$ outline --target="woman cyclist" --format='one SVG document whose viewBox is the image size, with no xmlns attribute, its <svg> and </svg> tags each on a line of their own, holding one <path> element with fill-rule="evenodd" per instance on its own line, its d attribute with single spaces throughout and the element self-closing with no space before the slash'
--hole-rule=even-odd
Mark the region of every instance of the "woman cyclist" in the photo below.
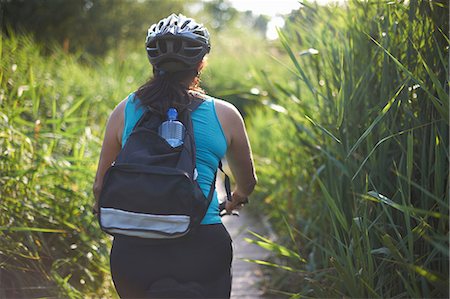
<svg viewBox="0 0 450 299">
<path fill-rule="evenodd" d="M 219 161 L 226 156 L 230 168 L 235 180 L 235 184 L 232 199 L 226 205 L 227 212 L 240 208 L 255 187 L 256 179 L 251 151 L 242 117 L 238 111 L 232 104 L 206 95 L 199 87 L 199 75 L 204 65 L 204 57 L 210 50 L 209 33 L 204 26 L 185 16 L 172 14 L 149 28 L 146 40 L 146 47 L 149 60 L 153 68 L 153 77 L 146 83 L 116 106 L 108 119 L 94 186 L 94 193 L 97 200 L 93 210 L 98 211 L 98 200 L 105 173 L 124 145 L 134 126 L 143 112 L 143 107 L 149 106 L 163 113 L 170 107 L 179 107 L 188 104 L 192 96 L 203 98 L 203 103 L 191 114 L 194 130 L 198 175 L 197 181 L 206 197 L 214 181 L 214 175 L 217 170 Z M 199 229 L 194 233 L 171 242 L 156 244 L 141 238 L 115 236 L 111 251 L 110 262 L 112 277 L 117 291 L 120 297 L 133 298 L 146 297 L 150 298 L 171 297 L 229 298 L 231 289 L 231 272 L 232 250 L 231 238 L 222 223 L 219 214 L 217 195 L 215 191 L 213 198 Z"/>
</svg>

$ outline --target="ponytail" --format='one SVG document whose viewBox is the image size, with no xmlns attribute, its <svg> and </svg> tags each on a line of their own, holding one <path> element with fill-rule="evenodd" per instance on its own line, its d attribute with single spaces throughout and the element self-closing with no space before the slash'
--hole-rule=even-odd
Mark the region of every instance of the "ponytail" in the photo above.
<svg viewBox="0 0 450 299">
<path fill-rule="evenodd" d="M 164 115 L 170 106 L 180 110 L 190 103 L 191 99 L 190 91 L 194 91 L 204 93 L 202 89 L 199 86 L 199 72 L 203 66 L 203 62 L 199 67 L 199 69 L 193 69 L 175 72 L 162 72 L 154 69 L 153 74 L 153 78 L 139 88 L 136 92 L 136 97 L 139 99 L 142 106 L 148 106 Z"/>
</svg>

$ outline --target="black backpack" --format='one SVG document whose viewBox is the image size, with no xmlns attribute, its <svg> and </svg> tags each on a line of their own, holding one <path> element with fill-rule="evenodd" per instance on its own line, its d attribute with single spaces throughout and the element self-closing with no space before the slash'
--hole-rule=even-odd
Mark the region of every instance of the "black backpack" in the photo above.
<svg viewBox="0 0 450 299">
<path fill-rule="evenodd" d="M 137 123 L 117 157 L 105 174 L 103 185 L 99 200 L 99 222 L 102 230 L 112 235 L 122 235 L 153 239 L 171 239 L 181 237 L 195 230 L 200 224 L 208 208 L 214 193 L 216 173 L 207 198 L 205 197 L 196 180 L 197 173 L 196 166 L 196 150 L 191 117 L 191 113 L 204 101 L 193 97 L 191 103 L 179 112 L 179 119 L 184 125 L 186 129 L 184 143 L 178 147 L 172 148 L 165 139 L 159 136 L 158 129 L 165 117 L 149 107 Z M 229 196 L 229 186 L 227 186 L 227 196 Z"/>
</svg>

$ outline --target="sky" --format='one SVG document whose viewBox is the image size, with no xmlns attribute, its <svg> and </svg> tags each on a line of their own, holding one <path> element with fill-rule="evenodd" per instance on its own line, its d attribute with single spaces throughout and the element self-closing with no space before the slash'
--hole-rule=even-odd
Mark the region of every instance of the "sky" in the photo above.
<svg viewBox="0 0 450 299">
<path fill-rule="evenodd" d="M 250 10 L 257 14 L 264 14 L 273 17 L 280 14 L 285 14 L 289 13 L 292 9 L 297 9 L 301 6 L 300 2 L 303 2 L 300 0 L 228 0 L 235 8 L 241 11 L 245 11 Z M 320 4 L 326 4 L 336 2 L 343 2 L 343 0 L 316 0 L 314 1 Z M 308 2 L 312 2 L 311 0 Z"/>
<path fill-rule="evenodd" d="M 267 15 L 273 17 L 279 14 L 285 14 L 289 13 L 292 9 L 299 9 L 300 5 L 299 1 L 295 0 L 265 0 L 267 1 L 261 0 L 229 0 L 230 3 L 237 9 L 241 11 L 245 11 L 250 10 L 255 14 L 262 14 Z"/>
<path fill-rule="evenodd" d="M 228 0 L 237 10 L 244 11 L 250 10 L 255 14 L 263 14 L 272 18 L 268 25 L 268 29 L 266 34 L 268 39 L 276 39 L 277 37 L 276 27 L 283 27 L 284 23 L 283 18 L 279 15 L 287 14 L 291 12 L 292 10 L 300 8 L 302 6 L 298 0 Z M 344 0 L 315 0 L 320 4 L 326 4 L 332 2 L 341 2 Z"/>
</svg>

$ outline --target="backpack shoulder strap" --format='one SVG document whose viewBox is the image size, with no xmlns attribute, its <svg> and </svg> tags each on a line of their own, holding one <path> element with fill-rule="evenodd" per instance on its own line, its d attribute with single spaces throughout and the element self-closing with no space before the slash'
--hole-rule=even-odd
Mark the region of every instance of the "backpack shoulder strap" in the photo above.
<svg viewBox="0 0 450 299">
<path fill-rule="evenodd" d="M 194 137 L 193 126 L 192 122 L 191 113 L 195 111 L 204 101 L 204 100 L 197 98 L 192 98 L 191 102 L 183 109 L 183 119 L 182 121 L 186 128 L 186 131 L 190 134 L 192 134 L 192 138 Z M 195 148 L 195 140 L 193 140 L 194 150 Z"/>
<path fill-rule="evenodd" d="M 228 175 L 224 172 L 221 159 L 219 162 L 218 168 L 224 175 L 225 176 L 224 181 L 225 189 L 226 191 L 227 201 L 231 201 L 232 199 L 231 194 L 231 190 L 230 179 Z M 214 174 L 214 176 L 213 180 L 211 184 L 210 190 L 207 197 L 208 203 L 210 203 L 214 194 L 216 180 L 218 171 L 217 170 Z"/>
<path fill-rule="evenodd" d="M 191 113 L 197 109 L 204 101 L 203 99 L 195 97 L 193 97 L 190 103 L 186 107 L 190 112 Z"/>
<path fill-rule="evenodd" d="M 219 165 L 218 167 L 222 173 L 223 173 L 225 177 L 224 181 L 227 198 L 228 201 L 230 201 L 232 200 L 231 195 L 231 188 L 230 179 L 228 175 L 227 175 L 223 169 L 222 161 L 219 161 Z"/>
</svg>

